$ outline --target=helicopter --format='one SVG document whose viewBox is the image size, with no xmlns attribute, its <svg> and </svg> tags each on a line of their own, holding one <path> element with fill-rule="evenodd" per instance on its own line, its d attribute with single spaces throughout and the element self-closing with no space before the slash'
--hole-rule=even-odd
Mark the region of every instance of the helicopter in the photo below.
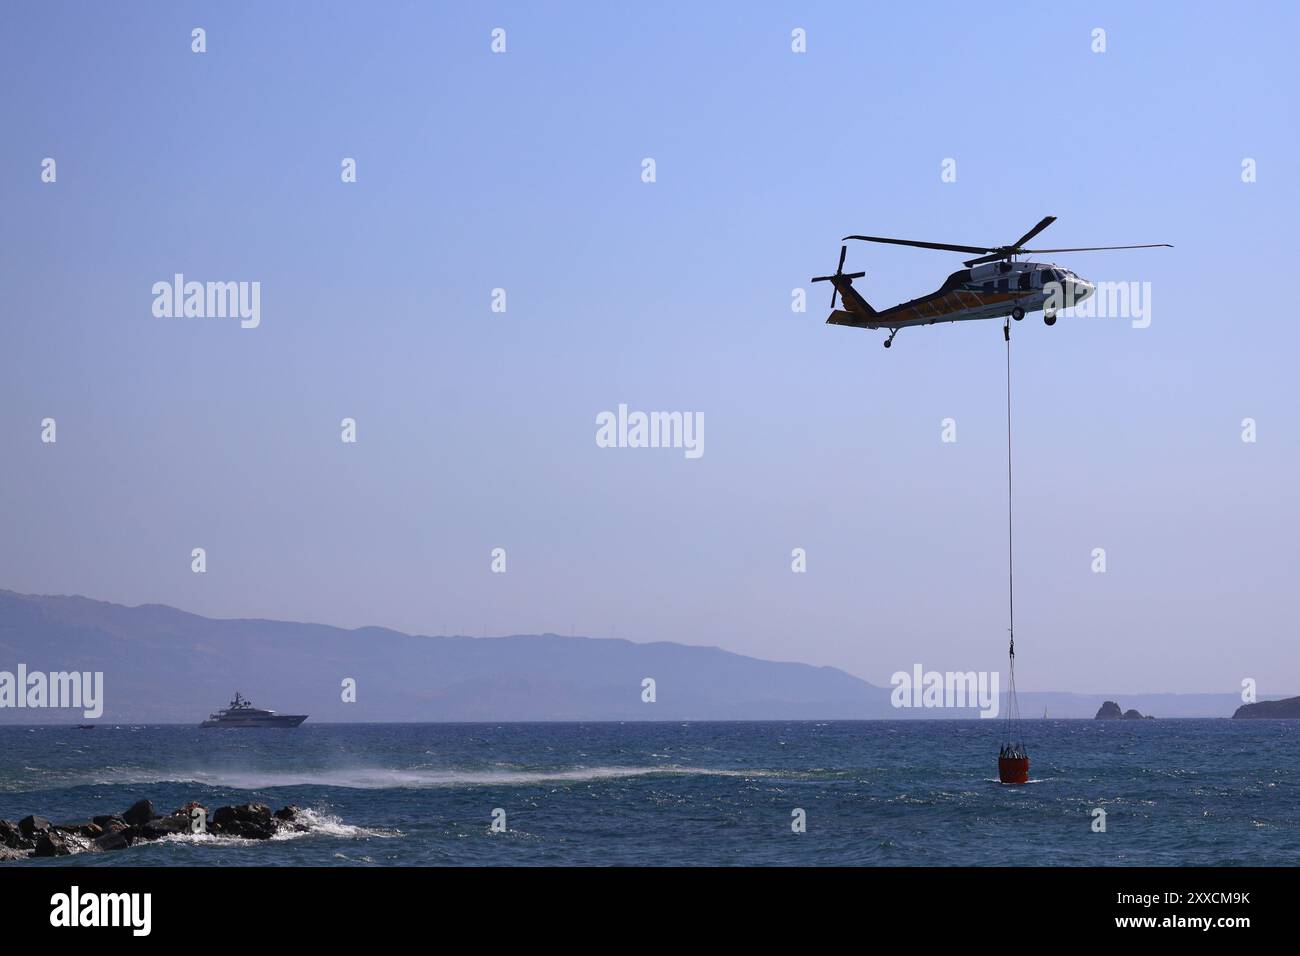
<svg viewBox="0 0 1300 956">
<path fill-rule="evenodd" d="M 982 247 L 858 235 L 845 236 L 843 241 L 855 240 L 976 254 L 976 258 L 962 262 L 966 268 L 953 274 L 933 293 L 876 312 L 852 285 L 854 279 L 865 277 L 865 272 L 843 273 L 848 246 L 843 244 L 835 275 L 813 277 L 812 282 L 829 281 L 833 285 L 831 313 L 826 323 L 874 330 L 884 328 L 891 332 L 883 344 L 888 349 L 899 329 L 945 322 L 1010 317 L 1019 322 L 1027 312 L 1043 310 L 1045 325 L 1054 326 L 1057 317 L 1053 307 L 1062 302 L 1072 305 L 1092 294 L 1096 286 L 1072 271 L 1052 264 L 1016 260 L 1020 255 L 1122 249 L 1173 247 L 1167 243 L 1031 250 L 1023 246 L 1057 220 L 1055 216 L 1047 216 L 1010 246 Z M 837 293 L 844 309 L 835 309 Z"/>
</svg>

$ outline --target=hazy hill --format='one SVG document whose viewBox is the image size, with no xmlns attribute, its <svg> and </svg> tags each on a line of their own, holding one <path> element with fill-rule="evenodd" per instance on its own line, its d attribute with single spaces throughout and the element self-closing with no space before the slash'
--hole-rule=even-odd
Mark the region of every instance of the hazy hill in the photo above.
<svg viewBox="0 0 1300 956">
<path fill-rule="evenodd" d="M 713 648 L 548 634 L 491 638 L 413 636 L 381 628 L 342 629 L 324 625 L 251 619 L 213 620 L 161 605 L 129 607 L 79 597 L 23 595 L 0 590 L 0 670 L 14 671 L 20 661 L 31 671 L 104 671 L 105 721 L 197 722 L 227 702 L 237 688 L 259 705 L 283 712 L 309 713 L 313 721 L 566 720 L 835 718 L 893 716 L 886 692 L 837 669 L 759 660 Z M 81 716 L 75 712 L 1 709 L 0 723 L 76 722 Z M 357 681 L 357 703 L 341 702 L 341 681 L 349 676 Z M 642 678 L 656 679 L 657 702 L 642 703 Z"/>
<path fill-rule="evenodd" d="M 950 718 L 978 716 L 974 711 L 892 709 L 889 687 L 880 688 L 834 668 L 759 660 L 716 648 L 541 634 L 490 638 L 416 636 L 376 627 L 348 630 L 324 625 L 253 619 L 210 619 L 161 605 L 124 606 L 75 596 L 35 596 L 0 590 L 0 671 L 14 672 L 21 662 L 31 671 L 104 671 L 105 722 L 198 722 L 240 690 L 260 706 L 311 716 L 312 721 L 440 721 Z M 1125 704 L 1157 717 L 1229 716 L 1241 701 L 1236 694 L 1121 694 Z M 1111 694 L 1021 693 L 1023 717 L 1090 718 Z M 0 708 L 0 723 L 79 723 L 81 712 Z M 357 703 L 341 702 L 341 681 L 349 676 L 358 682 Z M 656 679 L 657 702 L 642 703 L 640 684 L 646 676 Z"/>
</svg>

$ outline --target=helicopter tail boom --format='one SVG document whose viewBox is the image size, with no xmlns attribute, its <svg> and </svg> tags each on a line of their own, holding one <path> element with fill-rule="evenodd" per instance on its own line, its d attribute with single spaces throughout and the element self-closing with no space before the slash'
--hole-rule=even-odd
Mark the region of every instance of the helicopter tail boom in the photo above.
<svg viewBox="0 0 1300 956">
<path fill-rule="evenodd" d="M 809 281 L 816 282 L 828 281 L 833 287 L 831 306 L 833 311 L 827 322 L 831 324 L 845 324 L 871 328 L 876 312 L 852 286 L 853 279 L 865 277 L 865 272 L 844 273 L 843 268 L 848 246 L 842 245 L 836 272 L 831 275 L 814 277 Z M 836 309 L 836 294 L 841 298 L 844 310 Z"/>
<path fill-rule="evenodd" d="M 851 284 L 854 276 L 848 275 L 831 277 L 830 279 L 839 294 L 844 307 L 847 312 L 861 319 L 867 319 L 876 315 L 876 311 Z M 840 310 L 836 310 L 832 317 L 836 314 L 840 314 Z"/>
</svg>

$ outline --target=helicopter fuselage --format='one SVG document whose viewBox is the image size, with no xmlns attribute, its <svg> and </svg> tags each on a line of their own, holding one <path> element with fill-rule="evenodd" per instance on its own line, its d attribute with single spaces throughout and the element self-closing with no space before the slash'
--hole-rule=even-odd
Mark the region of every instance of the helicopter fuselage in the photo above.
<svg viewBox="0 0 1300 956">
<path fill-rule="evenodd" d="M 1053 264 L 1006 260 L 979 265 L 953 273 L 936 292 L 878 311 L 869 307 L 847 277 L 838 278 L 835 282 L 845 307 L 832 313 L 827 323 L 871 329 L 895 329 L 945 322 L 998 318 L 1046 309 L 1066 308 L 1077 303 L 1093 293 L 1096 286 L 1071 271 Z"/>
</svg>

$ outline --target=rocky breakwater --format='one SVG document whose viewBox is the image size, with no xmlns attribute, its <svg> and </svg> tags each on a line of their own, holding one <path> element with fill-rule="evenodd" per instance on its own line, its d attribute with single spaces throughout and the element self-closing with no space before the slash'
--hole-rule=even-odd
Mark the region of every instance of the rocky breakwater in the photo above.
<svg viewBox="0 0 1300 956">
<path fill-rule="evenodd" d="M 299 820 L 299 807 L 287 806 L 273 812 L 266 805 L 254 803 L 219 807 L 213 813 L 197 802 L 190 802 L 166 815 L 157 814 L 151 801 L 141 800 L 119 814 L 95 816 L 90 821 L 56 824 L 34 814 L 16 822 L 0 819 L 0 861 L 36 857 L 56 857 L 85 852 L 107 852 L 125 849 L 136 844 L 183 834 L 202 834 L 266 841 L 284 831 L 306 831 L 307 825 Z"/>
</svg>

